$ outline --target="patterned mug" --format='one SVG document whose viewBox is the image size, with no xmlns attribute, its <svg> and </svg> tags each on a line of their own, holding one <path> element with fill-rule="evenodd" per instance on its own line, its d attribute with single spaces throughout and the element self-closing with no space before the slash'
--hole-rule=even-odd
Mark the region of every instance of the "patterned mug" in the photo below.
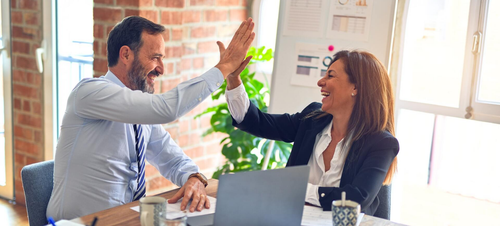
<svg viewBox="0 0 500 226">
<path fill-rule="evenodd" d="M 161 197 L 144 197 L 139 200 L 140 202 L 140 218 L 141 226 L 162 226 L 162 220 L 165 216 L 166 208 L 166 199 Z"/>
<path fill-rule="evenodd" d="M 340 200 L 336 200 L 332 202 L 332 208 L 333 226 L 356 226 L 357 222 L 357 219 L 360 213 L 360 205 L 356 202 L 348 200 L 345 201 L 345 205 L 343 207 L 342 205 L 342 201 Z"/>
</svg>

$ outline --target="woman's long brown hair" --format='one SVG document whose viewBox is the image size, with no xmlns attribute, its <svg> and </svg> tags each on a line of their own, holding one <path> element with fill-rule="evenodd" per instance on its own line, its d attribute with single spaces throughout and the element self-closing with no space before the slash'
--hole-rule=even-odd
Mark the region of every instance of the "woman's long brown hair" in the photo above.
<svg viewBox="0 0 500 226">
<path fill-rule="evenodd" d="M 347 136 L 345 140 L 344 147 L 350 148 L 353 142 L 361 138 L 366 135 L 384 131 L 387 131 L 395 136 L 394 115 L 394 96 L 390 78 L 384 66 L 373 54 L 362 51 L 345 51 L 336 52 L 330 65 L 337 60 L 341 60 L 345 64 L 344 69 L 349 78 L 350 82 L 354 84 L 357 90 L 356 101 L 354 105 L 352 113 L 348 123 Z M 397 157 L 395 157 L 387 173 L 383 184 L 387 185 L 391 183 L 394 174 L 397 168 Z M 319 114 L 318 118 L 326 114 Z"/>
</svg>

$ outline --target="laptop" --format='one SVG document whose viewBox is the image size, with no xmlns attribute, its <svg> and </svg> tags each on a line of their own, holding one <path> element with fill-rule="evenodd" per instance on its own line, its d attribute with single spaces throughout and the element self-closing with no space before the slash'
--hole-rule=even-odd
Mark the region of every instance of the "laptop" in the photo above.
<svg viewBox="0 0 500 226">
<path fill-rule="evenodd" d="M 291 226 L 295 225 L 299 226 L 301 223 L 309 174 L 310 166 L 297 166 L 280 169 L 262 171 L 242 172 L 234 174 L 226 174 L 220 176 L 219 181 L 215 214 L 188 218 L 188 224 L 192 226 L 199 225 L 214 225 L 218 226 L 235 225 L 282 225 Z"/>
</svg>

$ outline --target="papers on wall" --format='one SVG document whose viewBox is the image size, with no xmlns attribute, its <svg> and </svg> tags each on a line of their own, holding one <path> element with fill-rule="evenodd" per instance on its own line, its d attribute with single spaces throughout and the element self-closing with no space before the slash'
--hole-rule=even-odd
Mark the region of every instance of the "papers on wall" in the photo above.
<svg viewBox="0 0 500 226">
<path fill-rule="evenodd" d="M 187 209 L 185 212 L 187 215 L 187 217 L 192 217 L 197 216 L 211 214 L 215 214 L 216 198 L 211 197 L 207 196 L 210 202 L 210 208 L 208 209 L 204 209 L 201 211 L 190 212 L 188 208 L 189 208 L 191 202 L 189 202 Z M 167 203 L 166 211 L 169 212 L 177 212 L 181 213 L 181 209 L 180 208 L 182 200 L 181 198 L 178 202 L 173 204 Z M 140 207 L 138 206 L 131 207 L 131 209 L 135 211 L 140 212 Z M 166 217 L 169 219 L 173 219 L 177 217 L 178 216 L 176 216 L 171 215 Z"/>
<path fill-rule="evenodd" d="M 374 2 L 373 0 L 335 0 L 330 2 L 330 8 L 328 18 L 328 22 L 326 34 L 326 38 L 341 39 L 359 41 L 368 41 L 369 35 L 372 10 Z"/>
<path fill-rule="evenodd" d="M 284 30 L 283 35 L 291 36 L 314 37 L 324 37 L 325 15 L 325 10 L 322 10 L 328 5 L 327 1 L 323 0 L 286 0 L 286 9 L 284 25 Z"/>
<path fill-rule="evenodd" d="M 318 207 L 310 206 L 304 206 L 302 221 L 301 225 L 305 225 L 324 226 L 331 226 L 333 220 L 332 211 L 323 211 L 323 209 Z M 358 226 L 362 220 L 364 213 L 360 213 L 357 220 L 356 226 Z"/>
<path fill-rule="evenodd" d="M 310 87 L 318 87 L 317 84 L 318 80 L 324 75 L 325 75 L 329 64 L 331 62 L 334 51 L 328 51 L 328 45 L 309 44 L 303 43 L 296 43 L 295 65 L 291 65 L 296 68 L 294 68 L 294 73 L 291 78 L 291 84 L 294 85 Z"/>
</svg>

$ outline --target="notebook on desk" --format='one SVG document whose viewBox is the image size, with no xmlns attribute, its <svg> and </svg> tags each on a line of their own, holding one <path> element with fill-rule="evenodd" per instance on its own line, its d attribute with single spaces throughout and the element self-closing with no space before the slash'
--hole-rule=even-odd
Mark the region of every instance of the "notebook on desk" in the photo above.
<svg viewBox="0 0 500 226">
<path fill-rule="evenodd" d="M 188 218 L 188 224 L 193 226 L 202 225 L 214 225 L 219 226 L 232 225 L 300 225 L 305 201 L 304 202 L 309 174 L 309 166 L 297 166 L 272 170 L 245 172 L 221 175 L 219 181 L 215 214 Z"/>
</svg>

